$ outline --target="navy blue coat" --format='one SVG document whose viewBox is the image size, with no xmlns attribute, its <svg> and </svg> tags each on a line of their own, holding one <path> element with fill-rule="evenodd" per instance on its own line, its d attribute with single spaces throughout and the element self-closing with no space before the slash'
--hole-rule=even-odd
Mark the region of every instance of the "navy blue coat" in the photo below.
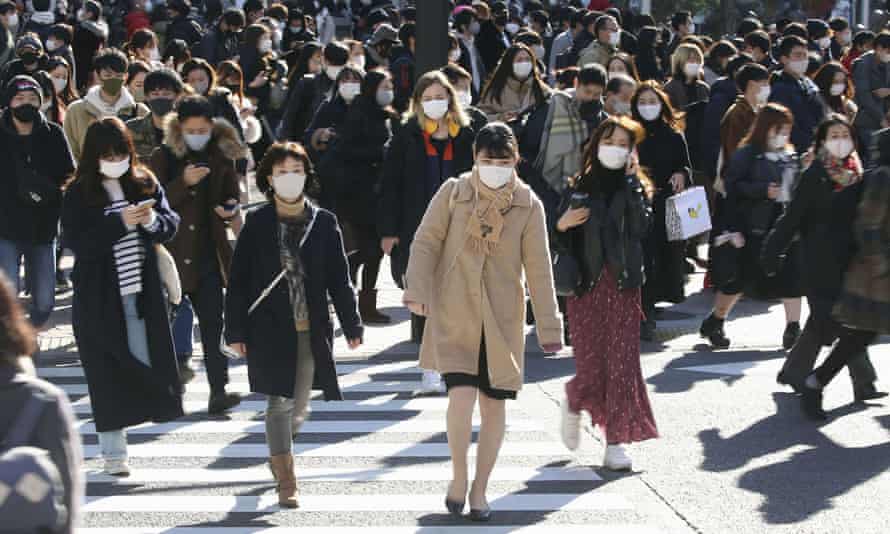
<svg viewBox="0 0 890 534">
<path fill-rule="evenodd" d="M 154 207 L 159 224 L 157 229 L 150 233 L 140 227 L 139 232 L 147 256 L 141 268 L 143 289 L 138 302 L 146 324 L 151 368 L 141 365 L 129 351 L 113 245 L 128 232 L 119 214 L 105 215 L 104 210 L 107 201 L 99 204 L 89 201 L 81 184 L 77 182 L 67 191 L 63 205 L 62 222 L 67 244 L 76 255 L 72 278 L 74 290 L 73 303 L 73 330 L 89 388 L 93 415 L 98 432 L 115 430 L 149 421 L 158 422 L 168 421 L 183 416 L 180 380 L 154 244 L 167 242 L 175 235 L 180 218 L 172 211 L 160 186 L 152 197 L 157 201 Z M 138 201 L 148 197 L 128 199 Z"/>
<path fill-rule="evenodd" d="M 818 88 L 809 78 L 805 76 L 798 80 L 786 73 L 782 72 L 774 75 L 771 86 L 770 102 L 777 102 L 787 107 L 792 112 L 794 120 L 791 135 L 791 141 L 798 153 L 804 153 L 809 149 L 817 127 L 826 114 L 826 110 L 820 97 Z"/>
<path fill-rule="evenodd" d="M 702 169 L 710 180 L 717 176 L 717 166 L 721 145 L 720 128 L 723 117 L 734 102 L 739 92 L 734 80 L 724 77 L 717 80 L 711 87 L 710 99 L 706 107 L 701 131 L 700 152 Z"/>
<path fill-rule="evenodd" d="M 267 203 L 250 212 L 238 239 L 231 268 L 230 281 L 226 298 L 225 335 L 227 343 L 245 343 L 247 347 L 247 362 L 251 391 L 268 395 L 294 397 L 298 346 L 293 311 L 286 279 L 282 279 L 251 314 L 247 311 L 282 270 L 279 243 L 279 222 L 274 205 Z M 362 338 L 363 331 L 351 282 L 341 234 L 336 217 L 330 212 L 307 204 L 311 219 L 301 247 L 300 255 L 305 273 L 305 287 L 309 313 L 312 352 L 315 362 L 314 389 L 322 389 L 326 400 L 342 400 L 332 349 L 334 330 L 328 307 L 329 294 L 347 339 Z"/>
</svg>

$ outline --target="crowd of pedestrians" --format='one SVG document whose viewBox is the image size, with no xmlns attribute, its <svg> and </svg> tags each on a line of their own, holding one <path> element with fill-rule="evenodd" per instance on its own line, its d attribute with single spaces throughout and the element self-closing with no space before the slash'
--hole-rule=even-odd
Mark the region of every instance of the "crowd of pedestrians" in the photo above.
<svg viewBox="0 0 890 534">
<path fill-rule="evenodd" d="M 890 329 L 890 30 L 855 28 L 843 17 L 741 21 L 735 33 L 716 38 L 699 31 L 693 14 L 681 11 L 662 21 L 596 0 L 450 0 L 448 52 L 435 71 L 418 72 L 417 2 L 401 0 L 0 0 L 0 160 L 5 164 L 0 186 L 0 353 L 0 399 L 9 407 L 39 396 L 44 414 L 31 434 L 58 467 L 70 512 L 58 528 L 71 531 L 80 498 L 79 447 L 65 395 L 29 375 L 36 331 L 49 325 L 57 290 L 73 289 L 73 325 L 107 474 L 128 476 L 127 427 L 182 417 L 184 384 L 196 375 L 189 363 L 196 317 L 210 392 L 208 414 L 226 413 L 242 400 L 227 390 L 229 358 L 246 357 L 252 392 L 267 395 L 266 441 L 281 506 L 299 507 L 292 444 L 308 414 L 311 389 L 323 389 L 325 400 L 342 400 L 332 348 L 334 311 L 351 350 L 363 344 L 364 327 L 392 322 L 378 307 L 377 288 L 385 255 L 411 315 L 411 340 L 420 345 L 421 392 L 448 394 L 447 433 L 454 475 L 444 502 L 450 513 L 483 522 L 492 518 L 485 491 L 505 433 L 505 404 L 524 386 L 525 322 L 532 323 L 545 353 L 572 346 L 577 370 L 562 401 L 562 438 L 568 449 L 578 448 L 582 411 L 607 437 L 603 466 L 620 471 L 633 467 L 626 445 L 659 436 L 640 366 L 640 342 L 657 338 L 661 304 L 684 302 L 688 274 L 704 267 L 715 302 L 699 331 L 715 350 L 732 346 L 725 326 L 739 298 L 782 299 L 786 321 L 775 342 L 790 353 L 777 381 L 799 392 L 804 414 L 825 420 L 821 391 L 845 365 L 849 368 L 856 401 L 881 398 L 867 346 Z M 670 222 L 678 194 L 703 187 L 711 213 L 711 232 L 677 240 Z M 482 412 L 475 480 L 469 481 L 467 459 L 475 404 Z M 246 209 L 252 184 L 267 200 Z M 67 251 L 74 255 L 74 271 L 63 271 L 59 260 Z M 822 346 L 834 346 L 825 363 L 814 369 Z M 14 423 L 5 409 L 0 432 Z M 803 296 L 810 313 L 801 328 Z M 24 311 L 15 296 L 30 294 Z"/>
</svg>

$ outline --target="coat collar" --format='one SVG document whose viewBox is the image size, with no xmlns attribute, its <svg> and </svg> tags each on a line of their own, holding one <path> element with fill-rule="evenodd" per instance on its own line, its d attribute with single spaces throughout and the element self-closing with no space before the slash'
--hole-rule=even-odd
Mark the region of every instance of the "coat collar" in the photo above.
<svg viewBox="0 0 890 534">
<path fill-rule="evenodd" d="M 457 180 L 455 202 L 467 202 L 472 201 L 475 196 L 475 192 L 470 180 L 472 171 L 462 174 Z M 517 177 L 518 185 L 513 195 L 512 206 L 530 208 L 532 205 L 532 194 L 531 190 L 527 184 Z"/>
<path fill-rule="evenodd" d="M 237 130 L 227 121 L 221 118 L 214 118 L 211 133 L 211 140 L 208 147 L 215 147 L 227 159 L 234 161 L 247 157 L 247 149 L 241 140 Z M 182 126 L 175 113 L 171 113 L 166 119 L 164 130 L 164 137 L 163 144 L 167 146 L 177 158 L 184 158 L 189 152 L 186 144 Z"/>
</svg>

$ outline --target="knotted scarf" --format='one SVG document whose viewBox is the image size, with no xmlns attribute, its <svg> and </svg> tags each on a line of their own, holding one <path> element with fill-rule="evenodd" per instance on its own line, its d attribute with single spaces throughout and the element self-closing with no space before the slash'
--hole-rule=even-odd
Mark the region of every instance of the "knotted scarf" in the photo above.
<svg viewBox="0 0 890 534">
<path fill-rule="evenodd" d="M 473 169 L 470 181 L 474 191 L 474 203 L 471 215 L 467 226 L 468 242 L 471 249 L 489 256 L 496 254 L 501 235 L 505 224 L 504 217 L 511 208 L 513 203 L 513 197 L 518 185 L 515 175 L 512 181 L 498 190 L 493 190 L 484 185 L 478 175 L 478 171 Z"/>
</svg>

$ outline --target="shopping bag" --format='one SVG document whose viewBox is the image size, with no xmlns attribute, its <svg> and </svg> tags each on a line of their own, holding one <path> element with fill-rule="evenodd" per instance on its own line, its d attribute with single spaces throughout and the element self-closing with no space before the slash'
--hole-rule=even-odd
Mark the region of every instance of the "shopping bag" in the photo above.
<svg viewBox="0 0 890 534">
<path fill-rule="evenodd" d="M 686 240 L 709 231 L 711 227 L 711 220 L 705 188 L 697 185 L 666 199 L 665 212 L 668 241 L 675 241 Z"/>
</svg>

